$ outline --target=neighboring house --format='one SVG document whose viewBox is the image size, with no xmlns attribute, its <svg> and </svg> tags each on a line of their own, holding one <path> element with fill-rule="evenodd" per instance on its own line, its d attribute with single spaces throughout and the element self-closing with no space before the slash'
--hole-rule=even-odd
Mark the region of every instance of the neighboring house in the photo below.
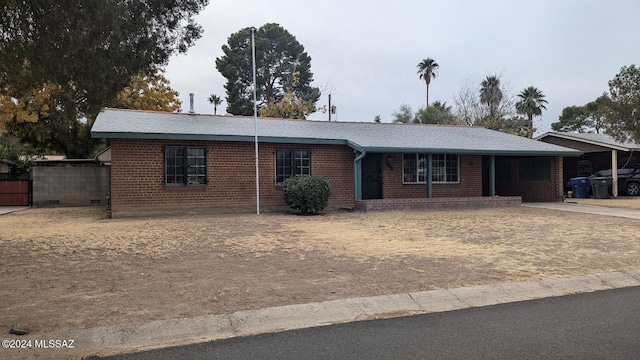
<svg viewBox="0 0 640 360">
<path fill-rule="evenodd" d="M 285 207 L 279 182 L 291 176 L 311 174 L 326 177 L 333 187 L 329 208 L 352 207 L 360 200 L 378 199 L 437 198 L 478 198 L 484 196 L 519 196 L 526 201 L 557 201 L 562 199 L 563 193 L 561 172 L 563 156 L 580 156 L 578 151 L 482 128 L 411 124 L 393 124 L 292 120 L 240 117 L 106 109 L 98 115 L 92 129 L 92 137 L 110 139 L 112 216 L 156 212 L 198 209 L 208 209 L 216 211 L 253 211 L 256 206 L 254 135 L 258 129 L 260 208 L 273 209 Z"/>
<path fill-rule="evenodd" d="M 563 179 L 566 184 L 572 178 L 576 177 L 589 176 L 597 171 L 605 169 L 620 168 L 626 165 L 640 165 L 638 151 L 640 151 L 640 145 L 630 142 L 622 142 L 618 141 L 606 134 L 584 133 L 566 133 L 548 132 L 536 138 L 538 140 L 546 143 L 553 144 L 577 150 L 583 153 L 580 157 L 565 158 L 563 161 Z M 614 196 L 617 196 L 617 186 L 612 186 Z M 617 183 L 617 172 L 613 172 L 614 181 Z"/>
<path fill-rule="evenodd" d="M 0 159 L 0 174 L 7 174 L 11 173 L 16 164 L 12 161 L 4 159 Z"/>
</svg>

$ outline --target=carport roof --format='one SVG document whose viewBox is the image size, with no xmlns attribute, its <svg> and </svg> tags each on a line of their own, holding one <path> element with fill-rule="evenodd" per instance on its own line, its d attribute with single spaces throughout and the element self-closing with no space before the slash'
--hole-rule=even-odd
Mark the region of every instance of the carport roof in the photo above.
<svg viewBox="0 0 640 360">
<path fill-rule="evenodd" d="M 640 145 L 632 142 L 621 142 L 606 134 L 586 133 L 569 133 L 548 132 L 536 138 L 538 140 L 542 140 L 549 137 L 553 137 L 575 141 L 587 144 L 599 146 L 615 150 L 625 151 L 640 150 Z"/>
<path fill-rule="evenodd" d="M 376 152 L 417 152 L 500 155 L 555 156 L 579 156 L 580 151 L 483 128 L 473 127 L 412 124 L 337 122 L 257 118 L 257 130 L 260 142 L 318 144 L 342 144 L 347 145 L 359 151 Z M 245 117 L 127 110 L 113 109 L 104 109 L 95 120 L 91 132 L 94 138 L 162 139 L 176 140 L 254 141 L 255 130 L 253 117 Z"/>
</svg>

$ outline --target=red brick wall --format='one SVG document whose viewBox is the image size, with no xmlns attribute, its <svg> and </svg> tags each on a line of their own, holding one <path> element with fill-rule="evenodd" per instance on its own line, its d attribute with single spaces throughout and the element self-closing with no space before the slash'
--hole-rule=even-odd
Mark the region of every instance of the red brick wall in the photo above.
<svg viewBox="0 0 640 360">
<path fill-rule="evenodd" d="M 254 144 L 247 142 L 223 142 L 113 139 L 111 143 L 112 158 L 111 195 L 112 214 L 116 216 L 131 213 L 203 209 L 223 211 L 255 211 L 255 177 Z M 347 146 L 329 145 L 303 145 L 259 143 L 260 200 L 261 208 L 285 208 L 281 190 L 275 183 L 275 150 L 290 148 L 311 150 L 311 174 L 326 177 L 332 185 L 332 192 L 329 203 L 329 208 L 335 208 L 345 205 L 353 205 L 354 186 L 353 181 L 353 150 Z M 207 148 L 207 172 L 208 184 L 200 186 L 165 186 L 164 181 L 164 161 L 163 148 L 167 145 L 179 145 L 202 146 Z"/>
<path fill-rule="evenodd" d="M 526 181 L 520 180 L 519 171 L 519 163 L 520 159 L 516 158 L 511 160 L 511 182 L 496 181 L 496 191 L 499 196 L 522 196 L 523 201 L 533 202 L 538 201 L 542 202 L 549 201 L 561 201 L 563 198 L 563 161 L 562 157 L 549 157 L 550 161 L 550 179 L 545 181 Z"/>
<path fill-rule="evenodd" d="M 482 157 L 477 155 L 459 155 L 459 183 L 453 184 L 433 184 L 432 192 L 433 198 L 442 197 L 469 197 L 482 196 Z M 383 198 L 427 198 L 427 184 L 403 184 L 403 158 L 402 154 L 383 154 Z M 392 170 L 387 164 L 388 156 L 392 157 L 390 163 Z"/>
</svg>

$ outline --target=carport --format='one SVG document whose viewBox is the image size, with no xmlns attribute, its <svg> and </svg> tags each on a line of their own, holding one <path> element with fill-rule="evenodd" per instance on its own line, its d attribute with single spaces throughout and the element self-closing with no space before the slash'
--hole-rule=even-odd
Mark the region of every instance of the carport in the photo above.
<svg viewBox="0 0 640 360">
<path fill-rule="evenodd" d="M 584 153 L 579 157 L 565 157 L 563 160 L 563 179 L 564 183 L 568 182 L 570 178 L 581 176 L 588 176 L 599 170 L 608 169 L 615 169 L 629 165 L 639 165 L 638 156 L 635 152 L 640 150 L 640 145 L 629 142 L 621 142 L 616 140 L 610 136 L 605 134 L 585 133 L 568 133 L 548 132 L 536 138 L 538 140 L 544 142 L 578 150 Z M 612 187 L 612 196 L 618 197 L 618 176 L 617 171 L 612 171 L 613 182 Z"/>
</svg>

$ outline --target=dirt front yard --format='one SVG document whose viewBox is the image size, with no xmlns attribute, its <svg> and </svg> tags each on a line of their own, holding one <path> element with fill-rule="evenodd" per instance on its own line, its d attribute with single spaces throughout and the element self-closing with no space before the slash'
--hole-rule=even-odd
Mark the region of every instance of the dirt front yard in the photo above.
<svg viewBox="0 0 640 360">
<path fill-rule="evenodd" d="M 405 292 L 640 268 L 640 222 L 628 219 L 527 208 L 514 208 L 459 211 L 354 213 L 338 212 L 317 216 L 301 216 L 280 214 L 202 215 L 107 220 L 98 208 L 58 208 L 54 209 L 28 209 L 0 217 L 0 331 L 7 331 L 12 325 L 39 335 L 53 330 L 76 329 L 125 323 L 142 323 L 152 320 L 234 312 L 240 310 L 335 299 Z"/>
</svg>

